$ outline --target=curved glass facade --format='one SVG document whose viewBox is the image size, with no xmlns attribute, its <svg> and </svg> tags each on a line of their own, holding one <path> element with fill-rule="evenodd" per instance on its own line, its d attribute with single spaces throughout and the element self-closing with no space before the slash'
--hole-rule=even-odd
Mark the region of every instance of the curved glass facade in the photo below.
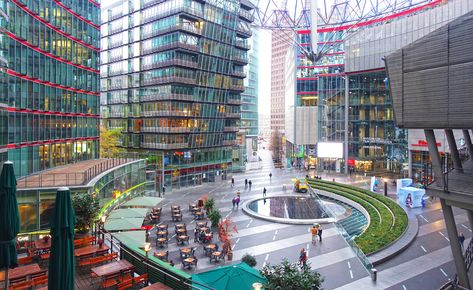
<svg viewBox="0 0 473 290">
<path fill-rule="evenodd" d="M 238 12 L 251 8 L 240 6 L 240 1 L 213 1 L 172 0 L 168 1 L 147 1 L 136 3 L 118 1 L 107 3 L 102 11 L 101 44 L 102 49 L 101 56 L 101 98 L 103 123 L 110 128 L 120 128 L 124 134 L 120 145 L 129 150 L 157 156 L 161 167 L 164 162 L 165 185 L 175 187 L 193 185 L 215 180 L 215 176 L 226 176 L 226 171 L 231 168 L 233 146 L 237 145 L 237 133 L 241 124 L 241 94 L 244 90 L 244 66 L 248 63 L 246 41 L 252 34 L 246 19 Z M 161 189 L 162 175 L 158 175 L 156 181 Z"/>
<path fill-rule="evenodd" d="M 7 54 L 2 54 L 9 66 L 1 71 L 2 85 L 8 87 L 2 94 L 0 102 L 5 103 L 1 113 L 7 112 L 8 124 L 8 136 L 2 136 L 1 146 L 8 149 L 8 159 L 13 161 L 16 175 L 20 177 L 42 170 L 83 160 L 92 159 L 98 157 L 99 119 L 99 73 L 98 69 L 99 57 L 99 5 L 92 1 L 54 1 L 12 0 L 2 7 L 8 11 L 9 23 L 1 23 L 5 30 L 0 41 Z"/>
</svg>

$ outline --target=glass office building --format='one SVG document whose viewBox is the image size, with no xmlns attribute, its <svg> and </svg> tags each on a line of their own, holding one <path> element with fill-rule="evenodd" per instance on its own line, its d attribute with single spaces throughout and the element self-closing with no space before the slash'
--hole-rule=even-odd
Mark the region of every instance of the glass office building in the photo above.
<svg viewBox="0 0 473 290">
<path fill-rule="evenodd" d="M 109 1 L 102 10 L 101 43 L 101 98 L 103 123 L 109 128 L 118 128 L 124 133 L 120 146 L 128 150 L 157 156 L 158 164 L 165 164 L 156 178 L 157 184 L 162 185 L 162 176 L 167 187 L 191 186 L 226 178 L 227 171 L 232 168 L 232 149 L 237 146 L 236 138 L 241 124 L 241 94 L 244 90 L 245 66 L 248 62 L 248 39 L 252 34 L 250 24 L 252 17 L 251 6 L 239 1 L 148 0 L 139 2 L 123 1 Z"/>
<path fill-rule="evenodd" d="M 21 1 L 0 1 L 0 23 L 2 30 L 0 34 L 1 92 L 0 125 L 3 131 L 0 136 L 1 158 L 13 161 L 16 175 L 20 177 L 42 170 L 83 160 L 92 159 L 98 157 L 99 135 L 99 73 L 98 69 L 99 55 L 99 4 L 93 1 Z"/>
</svg>

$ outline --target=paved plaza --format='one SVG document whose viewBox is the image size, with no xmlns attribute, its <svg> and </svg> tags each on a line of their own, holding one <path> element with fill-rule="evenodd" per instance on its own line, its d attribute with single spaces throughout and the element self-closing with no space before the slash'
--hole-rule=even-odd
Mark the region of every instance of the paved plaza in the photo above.
<svg viewBox="0 0 473 290">
<path fill-rule="evenodd" d="M 262 268 L 266 263 L 276 264 L 285 258 L 292 262 L 297 262 L 300 249 L 307 249 L 310 265 L 325 277 L 324 289 L 436 289 L 455 275 L 454 266 L 441 210 L 438 201 L 428 202 L 424 209 L 407 209 L 410 218 L 419 220 L 419 230 L 417 236 L 406 250 L 376 267 L 378 271 L 378 281 L 374 285 L 369 274 L 333 224 L 324 224 L 323 241 L 313 246 L 310 242 L 310 236 L 307 225 L 294 225 L 275 223 L 253 218 L 247 215 L 239 208 L 232 209 L 232 199 L 237 191 L 241 192 L 242 205 L 246 200 L 262 196 L 264 186 L 268 191 L 267 196 L 291 193 L 291 178 L 306 176 L 306 171 L 274 169 L 269 151 L 265 150 L 260 150 L 263 168 L 233 175 L 236 186 L 231 186 L 231 177 L 227 180 L 195 187 L 176 190 L 166 194 L 161 204 L 162 208 L 161 223 L 169 224 L 170 244 L 161 250 L 169 251 L 169 259 L 174 261 L 177 267 L 182 269 L 179 248 L 173 235 L 175 222 L 171 222 L 171 205 L 180 205 L 183 210 L 183 220 L 186 224 L 190 238 L 189 246 L 196 247 L 196 256 L 199 260 L 197 267 L 185 271 L 192 273 L 203 272 L 220 265 L 237 262 L 247 253 L 254 255 L 257 261 L 256 269 Z M 196 221 L 187 209 L 189 204 L 194 203 L 204 194 L 215 198 L 217 207 L 224 217 L 230 217 L 239 231 L 233 234 L 232 241 L 234 254 L 233 261 L 210 263 L 209 258 L 204 256 L 202 244 L 194 243 L 192 233 Z M 348 177 L 324 174 L 324 179 L 335 179 L 339 182 L 348 183 L 367 188 L 368 184 L 367 179 L 359 176 Z M 472 232 L 468 227 L 466 214 L 461 210 L 455 209 L 459 232 L 464 232 L 468 242 Z M 245 189 L 244 182 L 245 177 L 253 182 L 251 190 Z M 151 233 L 153 245 L 152 251 L 156 250 L 154 243 L 156 234 L 154 229 Z M 395 189 L 389 186 L 389 196 L 394 197 Z M 287 184 L 287 192 L 283 190 L 283 184 Z M 214 241 L 221 245 L 215 234 Z M 269 177 L 270 171 L 273 175 L 271 183 Z"/>
</svg>

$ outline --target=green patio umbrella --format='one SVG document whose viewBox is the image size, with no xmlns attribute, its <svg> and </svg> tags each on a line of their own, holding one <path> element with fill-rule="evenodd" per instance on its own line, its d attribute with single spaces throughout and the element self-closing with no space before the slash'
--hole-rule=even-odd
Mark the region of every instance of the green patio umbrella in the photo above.
<svg viewBox="0 0 473 290">
<path fill-rule="evenodd" d="M 250 290 L 254 289 L 252 285 L 256 282 L 263 284 L 267 283 L 266 278 L 259 273 L 259 271 L 247 265 L 246 263 L 242 262 L 242 263 L 226 266 L 216 268 L 206 272 L 192 275 L 192 280 L 201 284 L 207 285 L 217 290 Z M 193 283 L 198 287 L 200 284 Z"/>
<path fill-rule="evenodd" d="M 16 237 L 20 228 L 20 221 L 16 196 L 16 185 L 17 185 L 12 162 L 8 161 L 3 164 L 3 169 L 0 176 L 0 268 L 5 268 L 5 285 L 4 289 L 8 289 L 8 267 L 17 267 Z"/>
<path fill-rule="evenodd" d="M 51 227 L 51 248 L 49 266 L 49 277 L 48 290 L 74 290 L 75 274 L 74 240 L 75 213 L 72 205 L 69 188 L 64 187 L 58 189 L 55 202 L 55 206 L 53 218 L 50 223 Z"/>
</svg>

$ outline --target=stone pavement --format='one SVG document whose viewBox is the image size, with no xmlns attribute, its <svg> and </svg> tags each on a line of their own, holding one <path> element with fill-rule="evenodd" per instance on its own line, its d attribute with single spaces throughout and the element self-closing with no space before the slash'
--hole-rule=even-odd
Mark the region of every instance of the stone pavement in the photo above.
<svg viewBox="0 0 473 290">
<path fill-rule="evenodd" d="M 424 209 L 406 209 L 410 218 L 416 220 L 419 227 L 417 235 L 402 253 L 376 266 L 378 270 L 378 281 L 374 284 L 366 270 L 346 242 L 338 233 L 333 225 L 325 225 L 323 241 L 314 246 L 310 242 L 310 236 L 307 226 L 272 223 L 246 216 L 241 209 L 232 209 L 231 201 L 237 190 L 241 192 L 242 202 L 255 197 L 262 197 L 263 187 L 268 190 L 268 196 L 286 193 L 282 190 L 285 183 L 291 191 L 291 178 L 303 177 L 308 173 L 304 171 L 275 169 L 272 164 L 270 152 L 266 150 L 259 150 L 263 165 L 262 169 L 248 171 L 234 175 L 235 187 L 231 187 L 229 180 L 174 191 L 166 194 L 162 205 L 163 209 L 161 222 L 169 224 L 170 234 L 172 235 L 175 222 L 171 222 L 170 208 L 172 204 L 179 204 L 183 210 L 184 217 L 190 236 L 195 222 L 187 210 L 188 204 L 193 203 L 202 195 L 206 194 L 216 199 L 216 205 L 221 211 L 223 216 L 231 218 L 238 230 L 233 236 L 234 261 L 225 264 L 236 262 L 246 253 L 254 254 L 258 264 L 255 268 L 262 268 L 266 263 L 277 264 L 285 257 L 292 262 L 298 262 L 298 253 L 302 247 L 307 249 L 311 265 L 325 277 L 324 289 L 428 289 L 436 289 L 454 276 L 455 272 L 442 214 L 438 202 L 429 202 Z M 369 185 L 369 180 L 363 176 L 345 176 L 337 174 L 321 174 L 325 180 L 335 178 L 337 182 L 349 183 L 366 189 Z M 203 254 L 202 246 L 193 242 L 192 236 L 190 246 L 197 247 L 198 266 L 188 272 L 193 273 L 205 271 L 214 267 Z M 464 211 L 455 208 L 456 220 L 459 228 L 468 238 L 472 235 Z M 179 256 L 179 248 L 172 237 L 168 248 L 170 259 L 174 260 L 176 266 L 182 268 Z M 252 179 L 253 185 L 252 190 L 244 188 L 244 178 Z M 395 188 L 390 184 L 388 190 L 390 198 L 395 198 Z M 270 172 L 274 175 L 270 183 L 269 176 Z M 150 236 L 156 237 L 153 231 Z"/>
</svg>

